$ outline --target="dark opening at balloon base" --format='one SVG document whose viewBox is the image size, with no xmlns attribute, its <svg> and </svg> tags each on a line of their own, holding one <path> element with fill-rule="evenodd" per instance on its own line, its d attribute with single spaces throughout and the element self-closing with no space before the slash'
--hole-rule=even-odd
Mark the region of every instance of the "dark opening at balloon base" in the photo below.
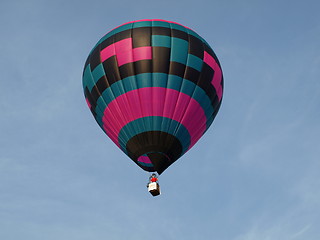
<svg viewBox="0 0 320 240">
<path fill-rule="evenodd" d="M 139 157 L 137 161 L 140 166 L 144 168 L 148 171 L 152 172 L 156 172 L 159 174 L 160 174 L 172 163 L 170 159 L 166 154 L 159 152 L 149 152 Z"/>
</svg>

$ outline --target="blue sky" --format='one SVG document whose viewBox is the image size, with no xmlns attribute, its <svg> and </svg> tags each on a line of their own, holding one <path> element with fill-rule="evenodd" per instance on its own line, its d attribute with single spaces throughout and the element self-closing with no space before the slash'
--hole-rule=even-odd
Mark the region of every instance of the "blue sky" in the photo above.
<svg viewBox="0 0 320 240">
<path fill-rule="evenodd" d="M 251 0 L 231 1 L 200 0 L 196 1 L 78 1 L 2 0 L 0 4 L 0 68 L 1 72 L 0 87 L 0 240 L 53 240 L 130 239 L 134 240 L 152 238 L 156 240 L 164 239 L 275 240 L 320 240 L 320 112 L 320 21 L 318 1 L 255 1 Z M 125 22 L 144 18 L 160 18 L 181 23 L 195 30 L 212 46 L 219 58 L 224 72 L 225 86 L 223 104 L 213 125 L 196 145 L 160 177 L 162 195 L 154 199 L 147 191 L 146 184 L 149 174 L 144 172 L 128 159 L 104 134 L 94 120 L 84 100 L 81 81 L 83 65 L 91 48 L 109 30 Z"/>
</svg>

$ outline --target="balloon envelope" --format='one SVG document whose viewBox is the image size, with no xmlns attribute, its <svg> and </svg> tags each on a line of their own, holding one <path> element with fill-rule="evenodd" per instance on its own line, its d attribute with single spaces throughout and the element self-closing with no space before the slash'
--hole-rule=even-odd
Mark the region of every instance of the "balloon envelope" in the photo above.
<svg viewBox="0 0 320 240">
<path fill-rule="evenodd" d="M 83 77 L 83 87 L 87 103 L 98 124 L 114 143 L 138 165 L 143 169 L 151 172 L 156 171 L 160 174 L 194 145 L 210 126 L 220 108 L 223 92 L 223 77 L 221 67 L 215 54 L 205 40 L 192 30 L 177 23 L 161 20 L 141 20 L 124 24 L 114 29 L 100 39 L 89 55 L 84 68 Z"/>
</svg>

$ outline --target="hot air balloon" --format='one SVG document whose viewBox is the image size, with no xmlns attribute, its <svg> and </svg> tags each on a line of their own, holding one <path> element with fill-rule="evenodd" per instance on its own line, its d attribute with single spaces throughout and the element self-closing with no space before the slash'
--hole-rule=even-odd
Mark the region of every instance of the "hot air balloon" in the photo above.
<svg viewBox="0 0 320 240">
<path fill-rule="evenodd" d="M 119 26 L 102 37 L 91 51 L 85 64 L 83 75 L 83 87 L 86 101 L 94 117 L 101 128 L 116 145 L 143 170 L 160 174 L 185 153 L 195 144 L 211 125 L 220 107 L 223 93 L 223 76 L 220 64 L 214 52 L 207 42 L 191 29 L 174 22 L 155 19 L 130 22 Z"/>
</svg>

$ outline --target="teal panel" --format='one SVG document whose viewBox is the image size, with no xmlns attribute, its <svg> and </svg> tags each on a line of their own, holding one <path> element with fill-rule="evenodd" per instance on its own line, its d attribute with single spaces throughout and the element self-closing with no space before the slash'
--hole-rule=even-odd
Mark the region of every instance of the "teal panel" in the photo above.
<svg viewBox="0 0 320 240">
<path fill-rule="evenodd" d="M 151 38 L 152 46 L 157 47 L 165 47 L 170 48 L 171 46 L 171 37 L 167 36 L 159 35 L 152 35 L 152 40 Z"/>
<path fill-rule="evenodd" d="M 170 23 L 163 21 L 153 21 L 152 23 L 152 27 L 159 27 L 170 28 Z"/>
<path fill-rule="evenodd" d="M 110 102 L 113 98 L 109 96 L 109 97 L 105 95 L 102 96 L 104 97 L 99 97 L 97 101 L 97 105 L 99 108 L 104 110 L 107 106 L 107 101 L 109 104 L 109 100 Z M 104 92 L 106 92 L 105 90 Z"/>
<path fill-rule="evenodd" d="M 199 71 L 200 72 L 202 70 L 203 60 L 200 58 L 194 55 L 190 54 L 188 56 L 187 66 L 191 67 Z"/>
<path fill-rule="evenodd" d="M 103 76 L 105 75 L 105 72 L 102 64 L 100 64 L 92 71 L 92 75 L 95 83 Z"/>
<path fill-rule="evenodd" d="M 167 85 L 166 87 L 170 89 L 173 89 L 179 91 L 181 90 L 181 86 L 183 78 L 180 77 L 175 75 L 168 75 L 167 81 Z"/>
<path fill-rule="evenodd" d="M 190 96 L 191 97 L 193 96 L 193 92 L 194 92 L 196 88 L 200 88 L 192 82 L 188 80 L 184 79 L 182 83 L 182 85 L 180 91 Z M 201 104 L 200 102 L 202 97 L 197 99 L 196 100 Z"/>
<path fill-rule="evenodd" d="M 148 87 L 153 86 L 152 75 L 152 73 L 142 73 L 144 74 L 139 74 L 135 75 L 136 80 L 138 88 Z"/>
<path fill-rule="evenodd" d="M 151 27 L 152 26 L 152 22 L 150 21 L 142 21 L 140 22 L 134 22 L 133 24 L 133 28 L 146 27 Z"/>
<path fill-rule="evenodd" d="M 95 118 L 100 127 L 103 129 L 103 125 L 102 118 L 104 114 L 103 115 L 103 110 L 106 109 L 98 106 L 95 108 L 95 112 L 96 114 Z"/>
<path fill-rule="evenodd" d="M 113 88 L 112 86 L 110 89 L 115 97 L 119 96 L 125 93 L 123 86 L 122 81 L 117 81 L 118 84 L 112 84 Z"/>
<path fill-rule="evenodd" d="M 176 38 L 171 38 L 172 43 L 171 46 L 171 50 L 170 61 L 173 61 L 178 62 L 182 64 L 186 64 L 188 55 L 188 42 L 182 39 Z"/>
<path fill-rule="evenodd" d="M 90 64 L 88 64 L 85 69 L 83 75 L 83 88 L 88 87 L 88 89 L 90 92 L 95 84 L 94 79 L 93 80 L 90 68 Z"/>
<path fill-rule="evenodd" d="M 168 77 L 169 75 L 165 73 L 153 73 L 152 84 L 152 86 L 161 87 L 166 88 L 167 86 Z"/>
</svg>

